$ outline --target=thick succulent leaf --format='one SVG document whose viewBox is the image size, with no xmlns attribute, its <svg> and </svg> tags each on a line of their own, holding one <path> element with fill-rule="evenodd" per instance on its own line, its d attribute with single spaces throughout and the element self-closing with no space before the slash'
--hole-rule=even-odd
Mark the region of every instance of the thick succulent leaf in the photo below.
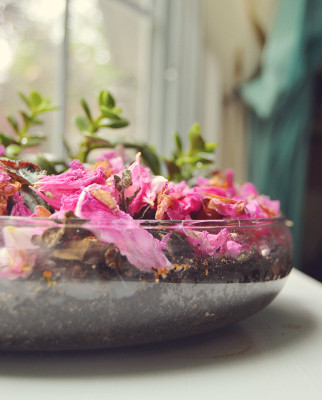
<svg viewBox="0 0 322 400">
<path fill-rule="evenodd" d="M 85 134 L 84 136 L 88 142 L 88 143 L 93 144 L 93 145 L 103 147 L 101 146 L 109 147 L 113 147 L 112 143 L 108 140 L 100 136 L 96 135 Z"/>
<path fill-rule="evenodd" d="M 18 144 L 15 140 L 15 139 L 12 138 L 8 136 L 1 132 L 0 133 L 0 140 L 1 144 L 2 144 L 6 147 L 11 144 L 15 143 Z"/>
<path fill-rule="evenodd" d="M 27 106 L 28 107 L 30 108 L 31 106 L 31 104 L 29 100 L 22 92 L 18 92 L 18 94 L 22 100 Z"/>
<path fill-rule="evenodd" d="M 197 151 L 204 150 L 205 148 L 205 142 L 201 135 L 201 132 L 200 125 L 195 123 L 189 132 L 188 135 L 190 143 L 189 153 L 192 154 L 196 153 Z"/>
<path fill-rule="evenodd" d="M 14 117 L 10 115 L 7 118 L 8 121 L 15 131 L 17 133 L 19 132 L 19 128 L 18 123 L 15 117 Z"/>
<path fill-rule="evenodd" d="M 100 108 L 101 113 L 104 118 L 107 118 L 113 120 L 119 120 L 121 119 L 114 110 L 115 109 L 111 109 L 103 105 L 101 105 Z"/>
<path fill-rule="evenodd" d="M 92 121 L 93 120 L 92 117 L 89 107 L 86 101 L 82 98 L 80 101 L 81 104 L 86 114 L 89 121 Z"/>
<path fill-rule="evenodd" d="M 99 94 L 98 101 L 100 106 L 105 106 L 109 108 L 111 108 L 115 107 L 115 100 L 109 91 L 105 90 L 102 90 Z"/>
<path fill-rule="evenodd" d="M 99 126 L 100 127 L 106 127 L 114 129 L 122 128 L 127 126 L 129 125 L 129 121 L 123 118 L 115 121 L 106 119 L 102 120 Z"/>
<path fill-rule="evenodd" d="M 31 91 L 29 98 L 29 100 L 30 104 L 33 109 L 38 108 L 38 107 L 42 102 L 42 97 L 39 92 L 35 91 Z"/>
<path fill-rule="evenodd" d="M 22 150 L 22 147 L 17 144 L 13 143 L 15 144 L 10 144 L 10 145 L 6 147 L 6 156 L 10 158 L 15 158 L 19 155 Z"/>
<path fill-rule="evenodd" d="M 81 116 L 77 116 L 74 121 L 76 126 L 80 131 L 84 132 L 88 132 L 90 127 L 89 120 L 85 117 Z"/>
</svg>

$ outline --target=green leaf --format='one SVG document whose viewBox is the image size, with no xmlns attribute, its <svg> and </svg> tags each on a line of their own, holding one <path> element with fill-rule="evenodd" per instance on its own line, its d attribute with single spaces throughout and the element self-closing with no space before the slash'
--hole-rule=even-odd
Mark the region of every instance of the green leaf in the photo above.
<svg viewBox="0 0 322 400">
<path fill-rule="evenodd" d="M 129 121 L 125 119 L 121 119 L 117 120 L 109 122 L 102 120 L 102 121 L 99 126 L 100 127 L 106 127 L 114 129 L 122 128 L 127 126 L 129 125 Z"/>
<path fill-rule="evenodd" d="M 119 107 L 113 107 L 112 110 L 115 114 L 119 115 L 122 114 L 122 109 Z"/>
<path fill-rule="evenodd" d="M 218 147 L 218 143 L 214 143 L 206 142 L 205 145 L 205 149 L 207 152 L 211 152 L 215 150 L 216 147 Z"/>
<path fill-rule="evenodd" d="M 86 101 L 82 98 L 80 101 L 81 104 L 90 122 L 92 122 L 93 121 L 91 113 L 88 105 Z"/>
<path fill-rule="evenodd" d="M 89 144 L 92 144 L 96 146 L 103 147 L 113 147 L 113 146 L 110 141 L 109 141 L 106 139 L 96 135 L 91 135 L 85 134 L 84 136 Z"/>
<path fill-rule="evenodd" d="M 200 159 L 202 161 L 214 162 L 215 158 L 215 153 L 213 152 L 199 152 L 197 155 Z"/>
<path fill-rule="evenodd" d="M 36 117 L 33 118 L 29 121 L 34 125 L 41 125 L 43 124 L 43 120 L 40 119 Z"/>
<path fill-rule="evenodd" d="M 161 169 L 160 162 L 159 158 L 156 153 L 150 146 L 146 145 L 143 146 L 138 149 L 142 152 L 141 153 L 142 158 L 145 164 L 150 167 L 150 168 L 155 175 L 160 175 L 161 173 Z"/>
<path fill-rule="evenodd" d="M 89 120 L 87 118 L 82 116 L 79 116 L 75 118 L 74 122 L 76 126 L 80 131 L 84 132 L 88 132 L 90 127 Z"/>
<path fill-rule="evenodd" d="M 57 171 L 55 167 L 55 163 L 49 160 L 42 154 L 37 154 L 36 160 L 36 164 L 43 170 L 47 171 L 48 175 L 52 175 L 57 174 Z"/>
<path fill-rule="evenodd" d="M 6 156 L 10 158 L 15 158 L 19 155 L 22 150 L 21 146 L 20 146 L 16 144 L 10 144 L 10 145 L 6 147 Z"/>
<path fill-rule="evenodd" d="M 189 153 L 193 154 L 200 150 L 204 150 L 205 148 L 205 142 L 201 135 L 201 132 L 200 125 L 195 123 L 188 133 L 188 135 L 190 143 Z"/>
<path fill-rule="evenodd" d="M 36 146 L 40 144 L 45 138 L 46 137 L 33 136 L 35 137 L 28 137 L 30 138 L 25 137 L 22 139 L 21 144 L 23 147 L 27 147 Z"/>
<path fill-rule="evenodd" d="M 42 97 L 39 92 L 35 91 L 32 91 L 30 94 L 29 99 L 31 106 L 34 109 L 38 107 L 42 102 Z"/>
<path fill-rule="evenodd" d="M 179 157 L 181 155 L 183 150 L 182 141 L 179 134 L 176 132 L 175 131 L 174 136 L 176 147 L 176 153 Z"/>
<path fill-rule="evenodd" d="M 187 155 L 187 154 L 180 157 L 178 158 L 174 161 L 177 166 L 180 167 L 181 167 L 186 164 L 196 164 L 199 160 L 200 162 L 200 156 L 199 158 L 198 154 L 194 155 Z"/>
<path fill-rule="evenodd" d="M 0 140 L 1 144 L 2 144 L 6 147 L 10 145 L 11 144 L 17 143 L 14 139 L 8 136 L 1 132 L 0 133 Z"/>
<path fill-rule="evenodd" d="M 27 107 L 31 108 L 31 104 L 29 100 L 22 92 L 18 92 L 18 94 L 22 100 L 27 106 Z"/>
<path fill-rule="evenodd" d="M 37 109 L 37 113 L 46 113 L 44 112 L 54 111 L 59 109 L 59 107 L 55 106 L 43 105 L 42 103 Z"/>
<path fill-rule="evenodd" d="M 20 111 L 20 113 L 23 119 L 25 124 L 27 124 L 31 123 L 32 119 L 28 114 L 23 111 Z"/>
<path fill-rule="evenodd" d="M 100 108 L 101 113 L 104 118 L 107 118 L 113 120 L 120 120 L 121 118 L 111 109 L 103 105 L 101 105 Z"/>
<path fill-rule="evenodd" d="M 13 116 L 9 115 L 7 118 L 7 119 L 17 134 L 18 132 L 19 134 L 19 128 L 17 120 Z"/>
<path fill-rule="evenodd" d="M 164 159 L 168 172 L 168 179 L 171 180 L 177 179 L 177 177 L 181 177 L 181 171 L 180 169 L 172 160 Z"/>
<path fill-rule="evenodd" d="M 102 90 L 99 94 L 98 101 L 100 106 L 105 106 L 109 108 L 114 108 L 116 103 L 113 97 L 110 93 L 110 92 L 106 90 Z"/>
</svg>

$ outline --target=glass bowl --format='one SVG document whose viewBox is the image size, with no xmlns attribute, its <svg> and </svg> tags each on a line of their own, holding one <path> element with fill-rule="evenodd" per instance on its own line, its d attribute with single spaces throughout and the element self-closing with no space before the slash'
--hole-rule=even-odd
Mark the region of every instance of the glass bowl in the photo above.
<svg viewBox="0 0 322 400">
<path fill-rule="evenodd" d="M 138 220 L 107 225 L 99 221 L 88 221 L 76 219 L 53 220 L 49 219 L 14 217 L 0 217 L 0 319 L 0 348 L 8 350 L 52 350 L 98 348 L 132 345 L 178 338 L 212 330 L 237 322 L 260 310 L 272 301 L 281 289 L 292 266 L 292 238 L 284 218 L 243 220 L 194 221 L 172 221 Z"/>
</svg>

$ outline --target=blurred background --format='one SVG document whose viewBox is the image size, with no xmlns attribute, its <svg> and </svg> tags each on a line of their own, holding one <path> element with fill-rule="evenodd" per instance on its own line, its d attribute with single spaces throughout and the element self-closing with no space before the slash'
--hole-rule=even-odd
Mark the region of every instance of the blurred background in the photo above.
<svg viewBox="0 0 322 400">
<path fill-rule="evenodd" d="M 99 90 L 108 89 L 114 94 L 131 124 L 119 134 L 153 144 L 161 154 L 169 155 L 173 149 L 173 133 L 177 130 L 183 137 L 194 122 L 200 122 L 205 139 L 221 143 L 216 151 L 217 168 L 233 168 L 239 181 L 252 180 L 262 192 L 281 200 L 283 213 L 294 223 L 293 230 L 296 257 L 295 266 L 322 281 L 322 12 L 322 1 L 317 0 L 27 0 L 0 0 L 0 132 L 10 133 L 11 127 L 5 117 L 22 107 L 17 91 L 27 93 L 36 89 L 60 108 L 56 111 L 45 116 L 44 132 L 48 137 L 41 150 L 64 156 L 63 136 L 73 147 L 82 139 L 72 120 L 81 113 L 79 101 L 83 96 L 94 109 Z"/>
</svg>

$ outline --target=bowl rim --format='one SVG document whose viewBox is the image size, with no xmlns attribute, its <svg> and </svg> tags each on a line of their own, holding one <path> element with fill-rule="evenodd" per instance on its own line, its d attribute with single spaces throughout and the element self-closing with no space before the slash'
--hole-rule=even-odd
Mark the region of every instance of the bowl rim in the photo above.
<svg viewBox="0 0 322 400">
<path fill-rule="evenodd" d="M 283 216 L 278 217 L 268 218 L 245 218 L 239 219 L 233 218 L 229 219 L 205 220 L 154 220 L 150 219 L 114 220 L 110 223 L 103 221 L 95 221 L 94 228 L 102 227 L 106 226 L 107 227 L 112 225 L 114 229 L 118 227 L 139 227 L 147 229 L 185 228 L 190 229 L 194 228 L 198 229 L 221 228 L 250 228 L 280 225 L 285 225 L 289 227 L 293 224 L 287 218 Z M 2 216 L 0 218 L 0 226 L 6 226 L 8 222 L 19 225 L 26 222 L 26 226 L 35 225 L 55 226 L 60 225 L 66 225 L 70 226 L 77 225 L 91 225 L 91 220 L 87 219 L 73 218 L 63 219 L 25 216 Z"/>
</svg>

